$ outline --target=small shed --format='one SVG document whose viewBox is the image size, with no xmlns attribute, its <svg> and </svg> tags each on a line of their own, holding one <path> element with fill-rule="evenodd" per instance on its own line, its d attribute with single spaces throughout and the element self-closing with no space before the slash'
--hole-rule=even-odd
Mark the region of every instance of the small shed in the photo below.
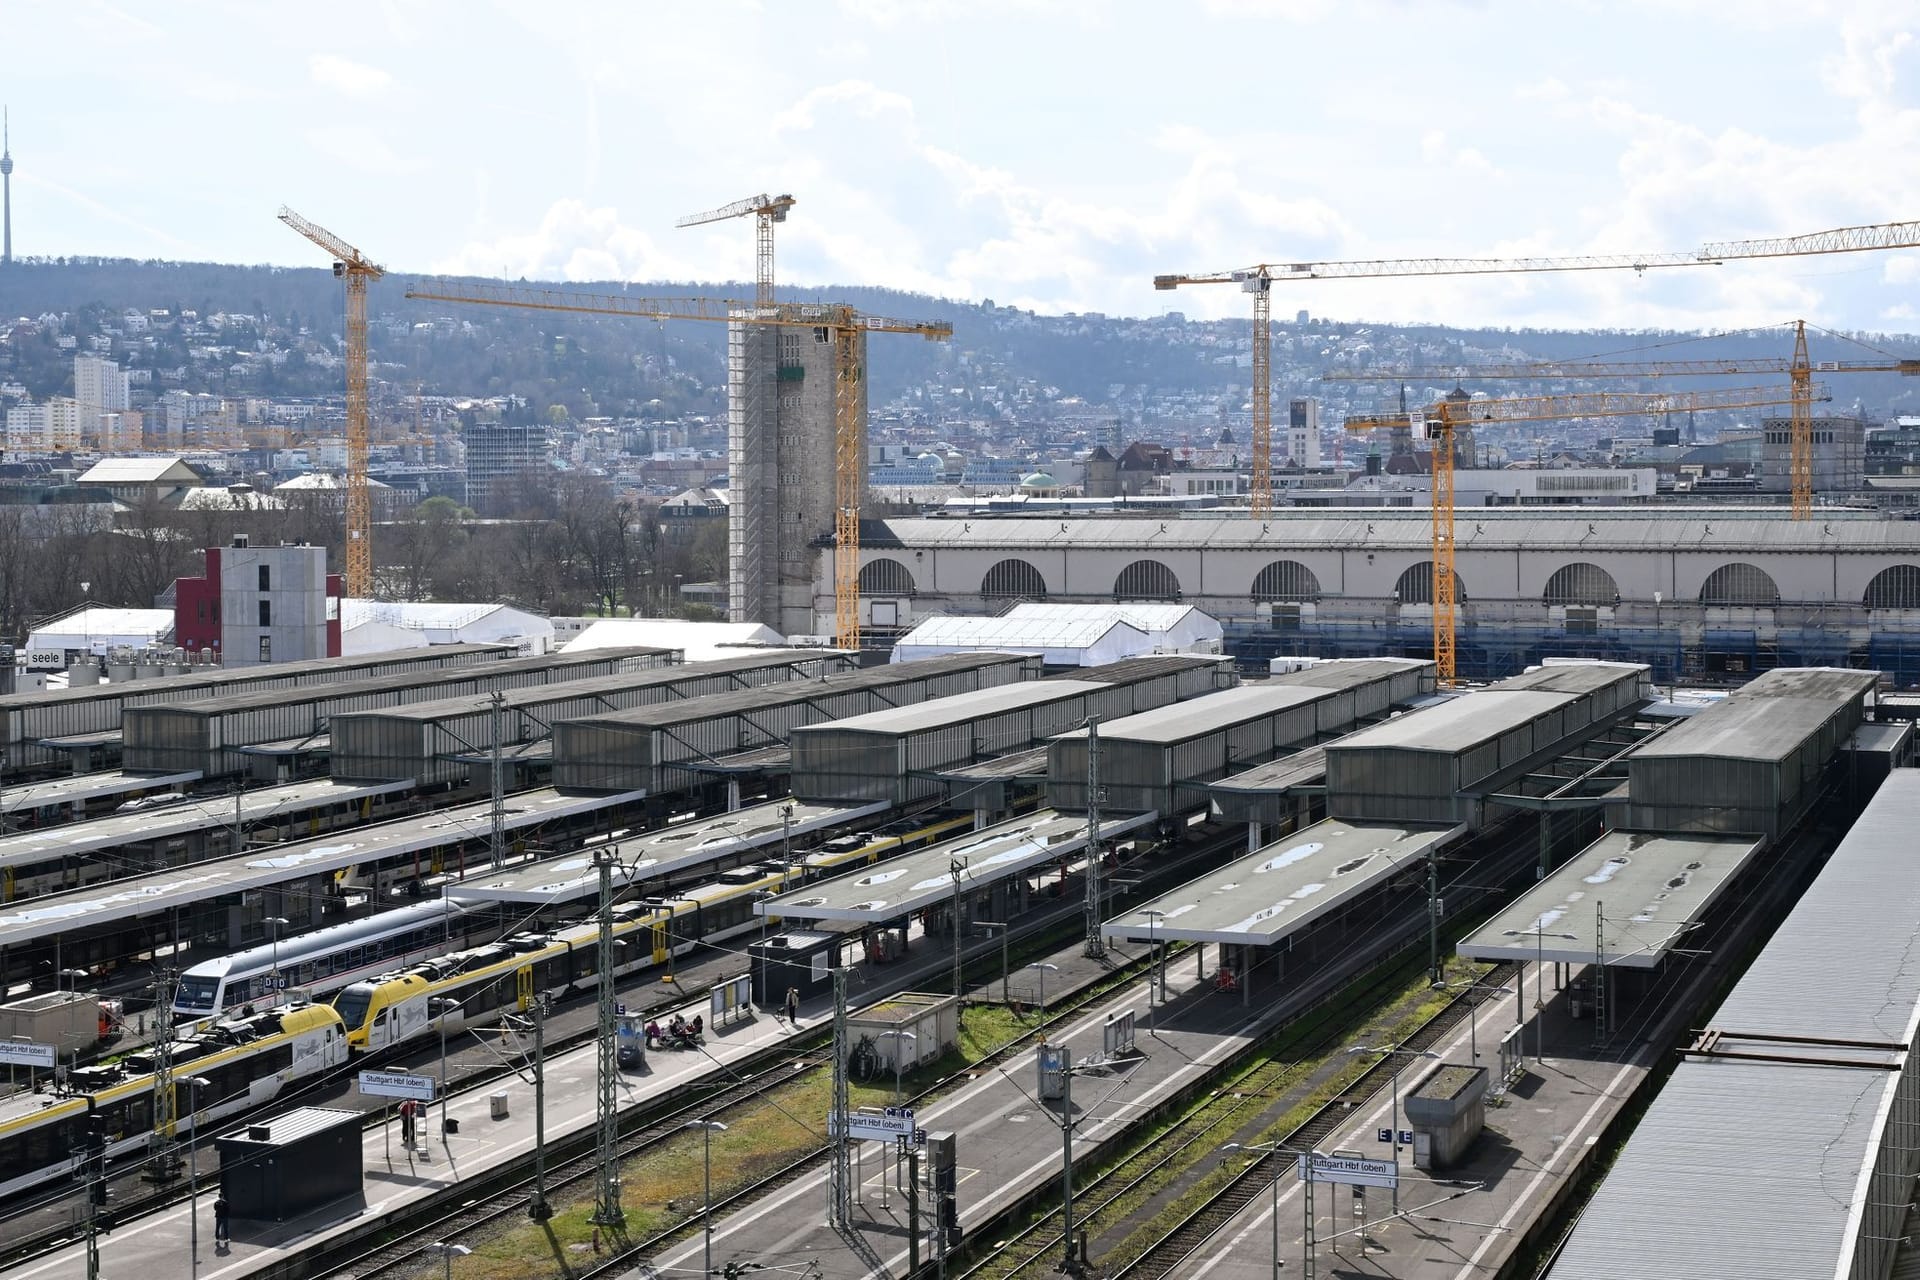
<svg viewBox="0 0 1920 1280">
<path fill-rule="evenodd" d="M 802 1001 L 831 992 L 832 970 L 838 963 L 837 951 L 850 941 L 843 933 L 795 930 L 749 944 L 748 948 L 753 985 L 753 1002 L 762 1007 L 780 1008 L 789 989 L 797 989 Z"/>
<path fill-rule="evenodd" d="M 1434 1071 L 1403 1099 L 1403 1108 L 1415 1135 L 1414 1164 L 1421 1169 L 1443 1169 L 1458 1162 L 1484 1127 L 1484 1100 L 1488 1086 L 1488 1068 L 1447 1064 Z"/>
<path fill-rule="evenodd" d="M 361 1114 L 335 1108 L 301 1107 L 214 1139 L 220 1160 L 220 1194 L 227 1200 L 229 1214 L 233 1219 L 286 1222 L 321 1206 L 362 1192 Z"/>
<path fill-rule="evenodd" d="M 947 1050 L 958 1046 L 959 998 L 921 993 L 903 993 L 849 1014 L 847 1021 L 850 1045 L 857 1046 L 863 1038 L 870 1042 L 878 1060 L 889 1070 L 913 1070 L 942 1056 Z"/>
</svg>

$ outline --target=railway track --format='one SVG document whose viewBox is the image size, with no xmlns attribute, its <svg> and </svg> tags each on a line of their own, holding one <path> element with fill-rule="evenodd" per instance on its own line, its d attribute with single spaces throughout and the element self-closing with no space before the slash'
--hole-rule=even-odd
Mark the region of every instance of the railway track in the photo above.
<svg viewBox="0 0 1920 1280">
<path fill-rule="evenodd" d="M 1291 1151 L 1315 1149 L 1351 1119 L 1356 1110 L 1374 1099 L 1391 1081 L 1390 1056 L 1383 1056 L 1275 1144 L 1280 1150 L 1263 1152 L 1237 1173 L 1216 1195 L 1190 1212 L 1139 1256 L 1111 1273 L 1114 1280 L 1161 1280 L 1257 1197 L 1270 1193 L 1272 1181 L 1280 1174 L 1272 1162 L 1283 1161 L 1291 1168 Z M 1513 965 L 1496 966 L 1473 987 L 1461 992 L 1395 1047 L 1411 1052 L 1426 1050 L 1461 1023 L 1479 1004 L 1492 997 L 1483 987 L 1496 987 L 1513 978 Z"/>
</svg>

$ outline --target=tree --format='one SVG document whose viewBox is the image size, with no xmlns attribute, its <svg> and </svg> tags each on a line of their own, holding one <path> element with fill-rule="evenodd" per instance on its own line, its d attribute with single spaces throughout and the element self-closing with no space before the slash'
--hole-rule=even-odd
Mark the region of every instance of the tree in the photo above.
<svg viewBox="0 0 1920 1280">
<path fill-rule="evenodd" d="M 433 597 L 435 578 L 452 554 L 467 541 L 466 523 L 474 514 L 445 496 L 434 496 L 417 505 L 405 518 L 383 527 L 384 537 L 375 544 L 388 552 L 393 589 L 403 600 L 421 600 Z"/>
</svg>

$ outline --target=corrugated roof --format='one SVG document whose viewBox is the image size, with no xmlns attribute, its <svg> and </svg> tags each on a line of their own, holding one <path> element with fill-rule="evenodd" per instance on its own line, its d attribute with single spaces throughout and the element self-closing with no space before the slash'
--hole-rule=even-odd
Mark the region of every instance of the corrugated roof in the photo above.
<svg viewBox="0 0 1920 1280">
<path fill-rule="evenodd" d="M 1177 674 L 1201 667 L 1214 668 L 1233 675 L 1233 660 L 1226 656 L 1195 654 L 1155 654 L 1122 659 L 1045 677 L 1045 680 L 1084 680 L 1111 683 L 1137 683 L 1168 674 Z"/>
<path fill-rule="evenodd" d="M 1295 787 L 1324 782 L 1326 774 L 1325 750 L 1320 747 L 1311 747 L 1212 783 L 1210 789 L 1261 794 L 1283 794 Z"/>
<path fill-rule="evenodd" d="M 1900 1074 L 1866 1065 L 1820 1066 L 1690 1058 L 1675 1069 L 1597 1192 L 1550 1274 L 1554 1280 L 1737 1280 L 1847 1276 L 1861 1229 L 1857 1215 Z M 1749 1037 L 1776 1034 L 1911 1045 L 1920 1020 L 1920 877 L 1914 874 L 1913 818 L 1920 809 L 1920 770 L 1895 770 L 1708 1025 Z M 1774 1046 L 1770 1052 L 1865 1062 L 1893 1060 L 1893 1055 L 1812 1045 Z"/>
<path fill-rule="evenodd" d="M 1175 743 L 1267 717 L 1295 707 L 1310 705 L 1334 696 L 1335 690 L 1325 688 L 1268 684 L 1246 685 L 1163 706 L 1101 724 L 1098 731 L 1103 742 L 1120 741 Z M 1078 729 L 1057 736 L 1063 738 L 1085 738 L 1087 730 Z"/>
<path fill-rule="evenodd" d="M 1733 692 L 1734 698 L 1779 697 L 1831 699 L 1836 705 L 1875 689 L 1881 676 L 1877 671 L 1840 668 L 1802 668 L 1774 668 Z"/>
<path fill-rule="evenodd" d="M 1327 751 L 1395 749 L 1457 753 L 1479 746 L 1573 701 L 1576 695 L 1525 690 L 1485 690 L 1464 694 L 1351 734 L 1327 745 Z"/>
<path fill-rule="evenodd" d="M 1272 677 L 1270 683 L 1277 683 L 1334 688 L 1351 688 L 1423 669 L 1431 673 L 1437 671 L 1432 660 L 1400 658 L 1366 658 L 1362 659 L 1337 659 L 1319 662 L 1299 670 Z"/>
<path fill-rule="evenodd" d="M 1698 757 L 1769 762 L 1785 759 L 1825 726 L 1845 702 L 1822 699 L 1790 697 L 1744 698 L 1736 696 L 1704 709 L 1633 751 L 1629 761 Z"/>
<path fill-rule="evenodd" d="M 861 714 L 822 724 L 795 728 L 795 733 L 809 736 L 845 732 L 891 735 L 937 730 L 1005 712 L 1028 708 L 1108 689 L 1109 684 L 1094 681 L 1070 680 L 1026 682 L 927 700 L 920 703 Z M 911 663 L 890 670 L 911 671 Z"/>
<path fill-rule="evenodd" d="M 179 457 L 133 457 L 104 459 L 96 463 L 75 482 L 80 485 L 146 483 L 153 483 L 168 477 L 168 473 L 178 468 L 177 478 L 183 481 L 200 479 L 199 473 Z"/>
<path fill-rule="evenodd" d="M 1643 664 L 1595 662 L 1546 665 L 1494 683 L 1490 688 L 1497 690 L 1532 690 L 1578 694 L 1586 694 L 1624 682 L 1647 682 L 1650 678 L 1650 668 Z"/>
</svg>

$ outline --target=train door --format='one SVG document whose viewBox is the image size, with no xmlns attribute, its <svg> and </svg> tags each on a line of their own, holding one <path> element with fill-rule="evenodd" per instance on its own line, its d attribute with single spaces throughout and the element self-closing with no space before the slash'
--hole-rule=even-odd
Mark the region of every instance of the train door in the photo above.
<svg viewBox="0 0 1920 1280">
<path fill-rule="evenodd" d="M 534 996 L 534 970 L 532 965 L 528 964 L 517 970 L 517 1010 L 523 1014 L 531 1008 Z"/>
</svg>

